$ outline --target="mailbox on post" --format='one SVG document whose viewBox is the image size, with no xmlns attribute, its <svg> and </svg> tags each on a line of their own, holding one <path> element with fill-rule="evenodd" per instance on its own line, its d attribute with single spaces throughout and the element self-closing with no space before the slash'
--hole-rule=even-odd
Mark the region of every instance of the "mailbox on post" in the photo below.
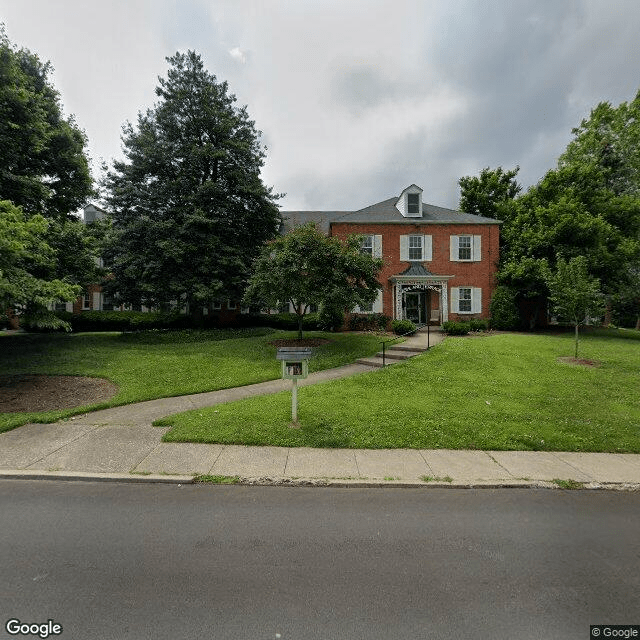
<svg viewBox="0 0 640 640">
<path fill-rule="evenodd" d="M 280 347 L 277 351 L 277 359 L 282 361 L 282 377 L 285 379 L 295 379 L 306 378 L 308 375 L 308 363 L 312 352 L 311 348 L 305 347 Z"/>
<path fill-rule="evenodd" d="M 306 378 L 308 375 L 308 362 L 311 356 L 312 350 L 308 347 L 280 347 L 277 351 L 277 359 L 282 361 L 282 379 L 292 379 L 292 426 L 297 427 L 297 380 Z"/>
</svg>

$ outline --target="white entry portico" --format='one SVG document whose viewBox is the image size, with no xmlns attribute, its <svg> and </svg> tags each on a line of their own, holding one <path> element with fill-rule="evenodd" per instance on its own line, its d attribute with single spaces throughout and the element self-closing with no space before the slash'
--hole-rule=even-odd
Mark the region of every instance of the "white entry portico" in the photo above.
<svg viewBox="0 0 640 640">
<path fill-rule="evenodd" d="M 455 276 L 433 275 L 419 263 L 412 265 L 402 273 L 390 278 L 392 285 L 394 305 L 394 319 L 408 319 L 417 324 L 424 324 L 435 321 L 439 324 L 448 321 L 448 281 Z M 437 295 L 437 304 L 432 304 L 432 295 Z"/>
</svg>

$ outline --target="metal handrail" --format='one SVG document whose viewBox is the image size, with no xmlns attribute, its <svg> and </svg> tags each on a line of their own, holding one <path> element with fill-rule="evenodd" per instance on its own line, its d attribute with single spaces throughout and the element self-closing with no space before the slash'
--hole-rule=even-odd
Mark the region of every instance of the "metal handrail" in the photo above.
<svg viewBox="0 0 640 640">
<path fill-rule="evenodd" d="M 386 351 L 386 344 L 408 335 L 412 335 L 425 326 L 427 326 L 428 332 L 429 334 L 430 323 L 424 323 L 422 324 L 416 325 L 415 329 L 412 330 L 403 334 L 399 334 L 393 338 L 385 341 L 381 341 L 382 347 L 382 351 L 383 367 L 387 366 L 386 365 L 386 359 L 385 355 Z M 429 347 L 429 335 L 428 337 L 427 350 Z"/>
</svg>

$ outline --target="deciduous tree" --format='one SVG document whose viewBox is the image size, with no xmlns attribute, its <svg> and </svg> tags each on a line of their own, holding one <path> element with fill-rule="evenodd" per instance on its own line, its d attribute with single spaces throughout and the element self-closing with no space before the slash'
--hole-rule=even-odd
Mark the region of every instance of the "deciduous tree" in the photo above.
<svg viewBox="0 0 640 640">
<path fill-rule="evenodd" d="M 602 295 L 600 289 L 600 282 L 589 275 L 586 260 L 583 256 L 573 257 L 567 262 L 562 258 L 558 258 L 556 272 L 548 277 L 549 297 L 553 309 L 560 319 L 569 322 L 575 329 L 575 350 L 574 357 L 578 358 L 579 332 L 579 326 L 592 318 L 600 316 L 604 309 Z"/>
<path fill-rule="evenodd" d="M 351 310 L 357 305 L 366 305 L 375 301 L 380 286 L 377 275 L 383 264 L 381 260 L 361 252 L 361 238 L 353 235 L 344 241 L 335 237 L 327 237 L 311 223 L 299 227 L 267 244 L 253 266 L 253 272 L 244 299 L 245 303 L 273 307 L 284 302 L 291 303 L 298 317 L 299 324 L 298 335 L 302 338 L 302 319 L 311 304 Z"/>
<path fill-rule="evenodd" d="M 52 328 L 67 327 L 65 323 L 46 312 L 48 305 L 59 300 L 72 301 L 79 295 L 80 287 L 60 279 L 46 277 L 55 263 L 55 252 L 46 241 L 48 221 L 40 215 L 27 216 L 9 201 L 0 201 L 0 309 L 3 313 L 8 310 L 18 313 L 39 326 Z"/>
<path fill-rule="evenodd" d="M 85 151 L 86 137 L 71 117 L 64 118 L 60 104 L 60 97 L 49 78 L 51 63 L 42 63 L 38 56 L 23 48 L 19 49 L 11 44 L 2 25 L 0 26 L 0 198 L 11 201 L 28 215 L 41 214 L 48 218 L 65 218 L 85 204 L 92 193 L 92 181 Z"/>
</svg>

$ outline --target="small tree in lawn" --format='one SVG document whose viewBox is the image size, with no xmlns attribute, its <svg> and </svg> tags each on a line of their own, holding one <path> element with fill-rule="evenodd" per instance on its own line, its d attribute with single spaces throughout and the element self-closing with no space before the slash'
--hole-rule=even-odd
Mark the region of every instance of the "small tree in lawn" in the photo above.
<svg viewBox="0 0 640 640">
<path fill-rule="evenodd" d="M 302 327 L 303 317 L 310 305 L 327 305 L 333 308 L 351 309 L 357 305 L 371 304 L 376 298 L 379 285 L 377 275 L 383 264 L 381 260 L 361 252 L 361 238 L 353 236 L 344 240 L 334 237 L 327 237 L 311 223 L 296 228 L 289 233 L 266 244 L 258 258 L 254 262 L 252 275 L 245 293 L 244 303 L 274 307 L 284 302 L 291 303 L 298 317 L 298 337 L 302 339 Z"/>
<path fill-rule="evenodd" d="M 587 262 L 584 256 L 573 257 L 568 263 L 563 258 L 558 258 L 556 272 L 548 278 L 551 306 L 559 317 L 570 322 L 575 329 L 575 358 L 578 358 L 579 326 L 585 323 L 588 318 L 598 316 L 603 313 L 603 299 L 600 289 L 600 281 L 588 275 Z"/>
</svg>

